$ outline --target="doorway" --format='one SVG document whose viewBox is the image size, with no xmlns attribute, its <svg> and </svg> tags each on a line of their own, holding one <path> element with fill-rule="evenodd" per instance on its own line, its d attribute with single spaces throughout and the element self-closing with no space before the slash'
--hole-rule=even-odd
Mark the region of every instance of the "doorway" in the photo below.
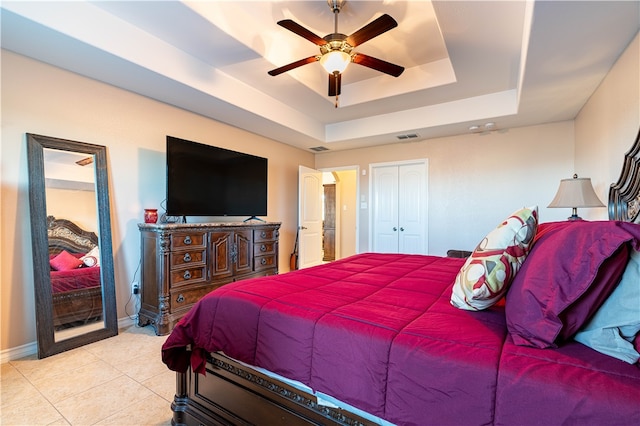
<svg viewBox="0 0 640 426">
<path fill-rule="evenodd" d="M 319 170 L 315 171 L 321 178 L 320 187 L 316 190 L 312 189 L 310 182 L 317 181 L 311 169 L 300 167 L 300 188 L 306 189 L 299 194 L 299 222 L 300 232 L 299 247 L 300 259 L 304 258 L 308 260 L 299 264 L 300 269 L 324 262 L 328 262 L 350 256 L 358 252 L 358 219 L 357 202 L 359 190 L 358 185 L 358 166 L 353 166 Z M 308 236 L 310 227 L 307 219 L 312 216 L 321 217 L 321 238 L 302 238 L 303 234 Z M 316 196 L 321 193 L 321 200 L 317 203 L 306 198 Z M 318 204 L 318 214 L 310 213 L 311 207 Z M 318 253 L 317 259 L 313 253 Z M 303 245 L 312 245 L 307 248 Z"/>
</svg>

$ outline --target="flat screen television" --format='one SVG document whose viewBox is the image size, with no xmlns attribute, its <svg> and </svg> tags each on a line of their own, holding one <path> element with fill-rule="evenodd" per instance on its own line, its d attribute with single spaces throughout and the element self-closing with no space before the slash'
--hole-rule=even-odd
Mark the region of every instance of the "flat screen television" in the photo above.
<svg viewBox="0 0 640 426">
<path fill-rule="evenodd" d="M 256 156 L 173 137 L 167 136 L 166 158 L 167 162 L 167 182 L 166 215 L 171 216 L 247 216 L 251 218 L 267 215 L 267 159 Z"/>
</svg>

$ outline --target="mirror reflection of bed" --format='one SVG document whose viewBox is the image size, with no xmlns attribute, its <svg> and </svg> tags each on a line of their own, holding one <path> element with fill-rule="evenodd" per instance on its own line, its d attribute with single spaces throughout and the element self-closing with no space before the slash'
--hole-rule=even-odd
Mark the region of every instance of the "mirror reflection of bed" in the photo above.
<svg viewBox="0 0 640 426">
<path fill-rule="evenodd" d="M 55 340 L 60 341 L 89 331 L 103 328 L 102 303 L 102 290 L 101 286 L 98 237 L 94 232 L 84 230 L 71 221 L 48 216 L 47 221 L 53 302 L 53 314 L 55 334 Z"/>
</svg>

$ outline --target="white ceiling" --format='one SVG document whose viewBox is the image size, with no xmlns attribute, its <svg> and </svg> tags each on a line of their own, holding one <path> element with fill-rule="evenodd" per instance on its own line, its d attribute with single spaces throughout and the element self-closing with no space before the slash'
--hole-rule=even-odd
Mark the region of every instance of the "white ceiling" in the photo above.
<svg viewBox="0 0 640 426">
<path fill-rule="evenodd" d="M 398 79 L 352 63 L 344 73 L 338 109 L 334 107 L 335 99 L 327 96 L 327 74 L 317 62 L 275 77 L 268 76 L 267 71 L 320 52 L 315 44 L 275 24 L 279 20 L 289 18 L 322 37 L 334 31 L 334 17 L 326 1 L 159 1 L 47 2 L 2 1 L 2 47 L 69 70 L 304 149 L 320 146 L 333 150 L 399 142 L 398 135 L 417 134 L 417 140 L 469 132 L 469 126 L 495 122 L 498 129 L 573 119 L 640 28 L 640 1 L 395 1 L 349 1 L 345 4 L 338 18 L 339 32 L 349 35 L 385 12 L 396 19 L 399 26 L 360 45 L 354 50 L 407 68 Z"/>
</svg>

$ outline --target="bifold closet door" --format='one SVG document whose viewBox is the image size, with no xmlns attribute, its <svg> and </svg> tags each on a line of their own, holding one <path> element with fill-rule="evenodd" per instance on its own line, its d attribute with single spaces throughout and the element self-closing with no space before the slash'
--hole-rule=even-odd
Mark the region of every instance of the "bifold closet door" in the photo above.
<svg viewBox="0 0 640 426">
<path fill-rule="evenodd" d="M 372 246 L 374 252 L 393 253 L 427 254 L 426 220 L 427 193 L 426 162 L 419 163 L 383 165 L 372 167 L 372 231 L 373 242 Z"/>
</svg>

